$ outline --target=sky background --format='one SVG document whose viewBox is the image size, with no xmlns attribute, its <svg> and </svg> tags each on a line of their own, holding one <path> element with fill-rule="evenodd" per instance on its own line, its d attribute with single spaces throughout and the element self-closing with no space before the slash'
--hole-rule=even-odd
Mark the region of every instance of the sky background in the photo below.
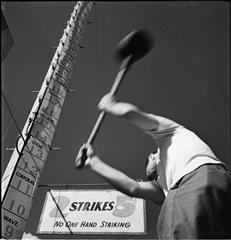
<svg viewBox="0 0 231 240">
<path fill-rule="evenodd" d="M 124 37 L 134 29 L 147 29 L 155 39 L 155 47 L 149 54 L 133 65 L 123 82 L 118 92 L 118 98 L 123 101 L 132 102 L 145 111 L 171 118 L 197 133 L 213 150 L 217 157 L 231 169 L 230 153 L 230 49 L 229 2 L 197 2 L 191 1 L 167 2 L 160 2 L 98 2 L 93 6 L 88 19 L 91 23 L 87 24 L 84 31 L 82 44 L 85 48 L 80 50 L 75 63 L 69 88 L 77 91 L 67 95 L 52 144 L 55 147 L 61 147 L 62 151 L 50 151 L 39 184 L 82 184 L 105 183 L 102 179 L 92 172 L 86 170 L 76 171 L 74 165 L 76 155 L 81 145 L 88 139 L 98 115 L 97 105 L 101 97 L 109 91 L 119 68 L 119 64 L 114 57 L 115 46 Z M 64 30 L 76 3 L 71 1 L 61 2 L 9 2 L 4 13 L 15 44 L 2 64 L 2 89 L 15 116 L 21 131 L 37 96 L 32 90 L 40 90 L 42 83 Z M 146 179 L 145 175 L 144 164 L 149 153 L 153 151 L 154 144 L 151 138 L 127 122 L 108 115 L 105 120 L 94 144 L 96 152 L 108 163 L 126 173 L 134 179 Z M 11 118 L 4 102 L 2 100 L 2 173 L 3 173 L 13 152 L 5 151 L 5 147 L 14 147 L 19 133 Z M 26 231 L 35 234 L 44 201 L 46 190 L 39 187 L 31 212 L 31 216 Z M 155 238 L 158 213 L 160 208 L 147 201 L 148 238 Z"/>
</svg>

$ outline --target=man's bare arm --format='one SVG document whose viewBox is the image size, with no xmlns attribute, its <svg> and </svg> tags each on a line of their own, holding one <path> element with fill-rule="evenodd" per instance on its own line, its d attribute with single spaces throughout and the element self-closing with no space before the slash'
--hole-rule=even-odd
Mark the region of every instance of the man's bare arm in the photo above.
<svg viewBox="0 0 231 240">
<path fill-rule="evenodd" d="M 90 160 L 89 165 L 90 169 L 92 170 L 118 190 L 130 196 L 135 197 L 151 200 L 158 205 L 162 203 L 165 197 L 162 189 L 156 181 L 156 183 L 148 182 L 138 182 L 128 176 L 122 172 L 112 167 L 100 160 L 97 156 L 93 156 Z"/>
<path fill-rule="evenodd" d="M 174 127 L 179 126 L 177 123 L 167 118 L 148 113 L 142 111 L 136 106 L 130 103 L 120 102 L 116 102 L 115 97 L 108 94 L 101 99 L 101 100 L 98 106 L 98 108 L 114 115 L 125 119 L 129 121 L 133 124 L 145 131 L 159 131 L 167 129 Z"/>
</svg>

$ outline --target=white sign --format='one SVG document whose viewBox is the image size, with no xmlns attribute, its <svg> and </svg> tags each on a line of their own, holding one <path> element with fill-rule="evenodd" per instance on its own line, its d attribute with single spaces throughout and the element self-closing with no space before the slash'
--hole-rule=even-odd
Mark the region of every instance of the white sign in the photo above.
<svg viewBox="0 0 231 240">
<path fill-rule="evenodd" d="M 80 234 L 82 233 L 97 234 L 107 233 L 112 234 L 146 234 L 146 211 L 145 200 L 136 198 L 133 198 L 113 189 L 98 189 L 90 190 L 68 189 L 57 190 L 52 190 L 48 191 L 46 197 L 37 232 L 39 234 L 69 234 L 73 233 Z"/>
</svg>

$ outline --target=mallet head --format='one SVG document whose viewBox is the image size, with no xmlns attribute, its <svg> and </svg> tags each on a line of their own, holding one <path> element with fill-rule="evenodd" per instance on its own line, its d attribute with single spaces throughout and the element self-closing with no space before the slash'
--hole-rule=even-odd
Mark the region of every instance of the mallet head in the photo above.
<svg viewBox="0 0 231 240">
<path fill-rule="evenodd" d="M 132 55 L 131 64 L 135 62 L 144 56 L 152 49 L 154 41 L 153 40 L 152 36 L 146 30 L 142 29 L 143 30 L 134 30 L 119 42 L 116 48 L 115 54 L 117 59 L 120 61 L 122 61 L 129 56 Z"/>
</svg>

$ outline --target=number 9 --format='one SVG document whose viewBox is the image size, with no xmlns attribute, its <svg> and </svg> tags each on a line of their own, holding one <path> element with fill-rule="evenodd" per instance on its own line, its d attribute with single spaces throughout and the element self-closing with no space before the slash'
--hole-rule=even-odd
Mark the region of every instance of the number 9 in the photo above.
<svg viewBox="0 0 231 240">
<path fill-rule="evenodd" d="M 13 235 L 13 231 L 14 231 L 13 227 L 8 225 L 7 227 L 6 225 L 6 229 L 5 236 L 9 238 L 10 237 Z"/>
</svg>

